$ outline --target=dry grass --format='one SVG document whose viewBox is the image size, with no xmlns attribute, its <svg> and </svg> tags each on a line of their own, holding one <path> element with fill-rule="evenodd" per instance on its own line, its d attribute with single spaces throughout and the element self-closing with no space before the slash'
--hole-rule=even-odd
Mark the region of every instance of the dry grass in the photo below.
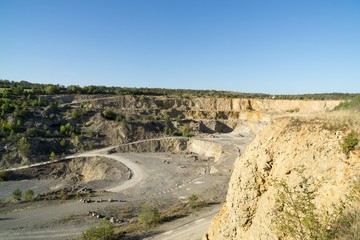
<svg viewBox="0 0 360 240">
<path fill-rule="evenodd" d="M 326 129 L 336 131 L 350 131 L 352 130 L 358 133 L 360 133 L 360 113 L 359 111 L 347 110 L 341 110 L 337 111 L 336 111 L 324 113 L 309 117 L 313 119 L 323 120 L 325 125 L 324 126 Z"/>
</svg>

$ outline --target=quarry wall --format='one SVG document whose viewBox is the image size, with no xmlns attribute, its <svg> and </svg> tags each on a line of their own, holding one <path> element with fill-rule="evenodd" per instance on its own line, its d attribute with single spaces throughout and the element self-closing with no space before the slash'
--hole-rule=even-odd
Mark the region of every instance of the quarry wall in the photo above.
<svg viewBox="0 0 360 240">
<path fill-rule="evenodd" d="M 73 103 L 83 103 L 95 108 L 104 108 L 109 107 L 123 109 L 141 109 L 145 110 L 158 109 L 178 109 L 184 111 L 204 111 L 227 112 L 249 111 L 280 112 L 294 111 L 302 113 L 320 112 L 327 110 L 331 110 L 338 105 L 342 101 L 336 100 L 326 100 L 322 101 L 318 100 L 288 100 L 266 99 L 225 98 L 204 98 L 196 97 L 188 98 L 157 96 L 144 96 L 146 97 L 124 95 L 123 96 L 107 97 L 99 97 L 97 98 L 89 96 L 85 98 L 78 96 L 73 99 Z"/>
<path fill-rule="evenodd" d="M 284 180 L 292 188 L 298 188 L 302 177 L 308 178 L 310 183 L 317 186 L 318 195 L 315 201 L 316 205 L 326 208 L 330 208 L 332 203 L 336 203 L 342 197 L 346 195 L 351 185 L 360 174 L 360 156 L 356 152 L 347 158 L 341 148 L 341 144 L 348 131 L 325 128 L 324 122 L 320 120 L 301 120 L 289 118 L 281 118 L 273 121 L 264 129 L 248 147 L 244 154 L 235 162 L 225 203 L 218 215 L 213 220 L 211 225 L 203 240 L 244 239 L 248 240 L 271 239 L 279 239 L 270 220 L 274 217 L 275 205 L 275 198 L 277 191 L 273 180 Z M 300 176 L 296 169 L 303 169 Z"/>
</svg>

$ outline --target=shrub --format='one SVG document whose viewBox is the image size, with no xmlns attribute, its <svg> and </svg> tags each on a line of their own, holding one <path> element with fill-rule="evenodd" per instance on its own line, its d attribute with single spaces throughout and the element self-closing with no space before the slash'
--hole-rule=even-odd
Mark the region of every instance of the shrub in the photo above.
<svg viewBox="0 0 360 240">
<path fill-rule="evenodd" d="M 198 196 L 196 194 L 192 194 L 192 195 L 188 197 L 188 203 L 191 208 L 196 208 L 198 205 Z"/>
<path fill-rule="evenodd" d="M 18 189 L 15 189 L 12 193 L 12 195 L 13 199 L 18 201 L 21 200 L 22 195 L 22 191 L 21 190 L 17 188 Z"/>
<path fill-rule="evenodd" d="M 115 112 L 109 109 L 105 109 L 107 110 L 102 111 L 102 115 L 105 119 L 112 120 L 116 120 L 116 118 L 117 116 Z"/>
<path fill-rule="evenodd" d="M 173 133 L 174 136 L 183 136 L 183 133 L 179 130 L 175 130 Z"/>
<path fill-rule="evenodd" d="M 150 206 L 145 204 L 142 208 L 138 219 L 139 223 L 149 227 L 149 226 L 153 226 L 161 222 L 160 214 L 157 208 L 153 207 Z"/>
<path fill-rule="evenodd" d="M 56 159 L 56 155 L 54 151 L 53 150 L 50 154 L 50 158 L 49 156 L 50 161 L 54 161 Z"/>
<path fill-rule="evenodd" d="M 179 121 L 183 120 L 183 117 L 180 113 L 177 117 L 177 121 Z"/>
<path fill-rule="evenodd" d="M 292 108 L 294 109 L 290 109 L 286 110 L 286 112 L 291 113 L 296 113 L 300 111 L 300 109 L 298 108 Z"/>
<path fill-rule="evenodd" d="M 32 189 L 28 189 L 28 191 L 27 189 L 24 195 L 24 200 L 27 201 L 32 201 L 34 197 L 34 191 Z"/>
<path fill-rule="evenodd" d="M 276 227 L 277 232 L 282 236 L 288 236 L 292 239 L 319 239 L 318 233 L 317 229 L 322 229 L 316 214 L 314 214 L 316 208 L 313 202 L 315 195 L 314 191 L 310 191 L 308 184 L 302 189 L 291 189 L 284 180 L 276 184 L 278 188 L 278 196 L 276 200 L 276 212 L 273 221 Z"/>
<path fill-rule="evenodd" d="M 26 138 L 22 137 L 19 141 L 18 143 L 18 147 L 20 154 L 24 157 L 29 157 L 31 154 L 31 147 L 29 143 L 27 142 Z"/>
<path fill-rule="evenodd" d="M 85 231 L 84 231 L 80 237 L 76 238 L 78 240 L 99 240 L 97 239 L 105 240 L 109 240 L 114 239 L 115 235 L 114 234 L 114 228 L 112 224 L 106 220 L 105 219 L 100 222 L 99 226 L 95 227 L 91 227 Z"/>
<path fill-rule="evenodd" d="M 66 200 L 70 197 L 69 196 L 68 192 L 66 188 L 62 188 L 60 191 L 60 197 L 62 200 Z"/>
<path fill-rule="evenodd" d="M 348 203 L 341 201 L 339 205 L 333 205 L 331 211 L 316 207 L 314 200 L 317 194 L 315 189 L 318 187 L 310 185 L 307 178 L 303 177 L 298 187 L 292 188 L 284 181 L 276 182 L 275 186 L 278 190 L 278 194 L 276 198 L 276 202 L 274 216 L 272 223 L 275 227 L 276 232 L 280 235 L 280 239 L 294 239 L 301 240 L 306 239 L 323 240 L 334 239 L 339 229 L 340 222 L 346 222 L 347 218 L 343 211 L 348 207 Z"/>
<path fill-rule="evenodd" d="M 342 144 L 342 149 L 343 153 L 345 153 L 347 157 L 349 156 L 350 152 L 350 151 L 354 150 L 357 144 L 358 144 L 358 140 L 355 132 L 353 131 L 351 131 L 345 138 Z"/>
<path fill-rule="evenodd" d="M 172 131 L 171 128 L 166 126 L 166 128 L 165 126 L 163 133 L 164 131 L 164 134 L 168 135 L 172 135 Z"/>
<path fill-rule="evenodd" d="M 73 133 L 74 129 L 74 128 L 70 123 L 66 123 L 68 124 L 62 125 L 60 127 L 60 133 L 64 136 L 69 136 Z"/>
<path fill-rule="evenodd" d="M 0 169 L 0 181 L 6 181 L 8 178 L 8 172 L 2 169 Z"/>
</svg>

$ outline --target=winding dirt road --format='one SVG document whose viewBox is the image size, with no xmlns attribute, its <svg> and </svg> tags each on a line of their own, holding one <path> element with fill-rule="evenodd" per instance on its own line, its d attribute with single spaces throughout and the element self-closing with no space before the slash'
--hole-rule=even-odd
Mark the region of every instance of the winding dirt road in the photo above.
<svg viewBox="0 0 360 240">
<path fill-rule="evenodd" d="M 184 165 L 184 160 L 174 161 L 170 164 L 164 164 L 161 159 L 146 159 L 152 157 L 145 157 L 137 161 L 133 158 L 123 157 L 127 154 L 105 154 L 111 149 L 118 146 L 113 146 L 65 157 L 69 159 L 80 157 L 92 157 L 96 156 L 108 158 L 122 163 L 130 169 L 132 174 L 129 180 L 120 183 L 116 186 L 104 189 L 120 196 L 124 190 L 136 191 L 149 193 L 149 191 L 154 195 L 161 196 L 165 194 L 172 195 L 177 191 L 183 191 L 177 195 L 185 196 L 190 193 L 188 189 L 203 188 L 203 180 L 191 179 L 189 172 L 190 168 L 179 168 Z M 0 214 L 0 239 L 8 240 L 19 239 L 70 239 L 82 232 L 86 226 L 76 226 L 65 229 L 52 224 L 50 229 L 41 227 L 53 221 L 54 219 L 65 218 L 72 214 L 85 214 L 95 208 L 103 208 L 104 205 L 90 204 L 84 204 L 77 201 L 70 201 L 56 205 L 52 205 L 31 209 L 27 209 L 7 214 Z M 177 240 L 183 239 L 196 240 L 200 240 L 202 236 L 206 231 L 212 218 L 219 211 L 219 206 L 214 206 L 205 212 L 177 220 L 170 224 L 165 224 L 159 228 L 161 233 L 148 239 L 157 240 L 166 240 L 170 239 Z M 175 186 L 176 181 L 174 173 L 172 169 L 187 172 L 187 181 Z M 219 137 L 211 140 L 216 142 L 223 141 L 233 141 L 232 137 L 225 136 L 225 138 Z M 148 139 L 126 144 L 127 145 L 150 141 L 178 137 L 163 137 L 165 138 Z M 40 163 L 8 170 L 14 170 L 52 163 L 50 161 L 45 163 Z M 127 200 L 132 201 L 135 195 L 127 195 Z M 145 194 L 135 196 L 145 198 Z M 215 182 L 210 179 L 206 181 Z M 152 188 L 147 187 L 152 184 Z"/>
</svg>

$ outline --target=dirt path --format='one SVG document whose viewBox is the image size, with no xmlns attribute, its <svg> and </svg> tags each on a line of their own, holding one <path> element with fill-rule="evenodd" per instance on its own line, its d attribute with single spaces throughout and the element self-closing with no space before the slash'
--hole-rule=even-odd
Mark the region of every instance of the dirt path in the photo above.
<svg viewBox="0 0 360 240">
<path fill-rule="evenodd" d="M 128 159 L 115 154 L 111 155 L 97 154 L 96 152 L 92 152 L 92 153 L 85 154 L 81 154 L 81 157 L 91 157 L 95 156 L 109 158 L 119 162 L 123 164 L 130 169 L 132 174 L 130 179 L 114 187 L 105 189 L 106 190 L 112 192 L 120 192 L 127 189 L 135 186 L 140 183 L 145 179 L 146 175 L 146 174 L 140 166 L 134 162 Z M 104 150 L 100 150 L 98 151 L 102 151 Z"/>
</svg>

